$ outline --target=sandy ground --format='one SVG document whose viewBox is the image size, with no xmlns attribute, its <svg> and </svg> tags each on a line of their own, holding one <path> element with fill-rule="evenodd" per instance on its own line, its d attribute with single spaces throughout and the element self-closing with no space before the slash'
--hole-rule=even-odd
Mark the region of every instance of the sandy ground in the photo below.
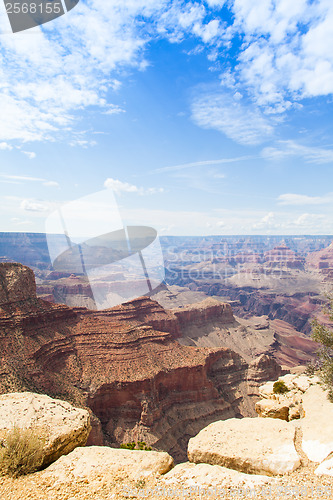
<svg viewBox="0 0 333 500">
<path fill-rule="evenodd" d="M 92 480 L 83 479 L 74 483 L 67 483 L 54 482 L 51 478 L 46 479 L 41 472 L 15 479 L 5 478 L 0 478 L 0 500 L 70 500 L 74 499 L 83 500 L 99 500 L 133 498 L 168 499 L 172 500 L 184 498 L 193 499 L 244 499 L 248 498 L 265 499 L 297 499 L 304 500 L 333 499 L 333 477 L 323 476 L 319 477 L 314 474 L 315 463 L 302 467 L 292 473 L 274 478 L 271 484 L 263 485 L 252 490 L 241 487 L 231 487 L 223 486 L 216 488 L 199 489 L 195 484 L 191 487 L 184 488 L 180 481 L 175 485 L 167 487 L 160 480 L 151 478 L 134 482 L 122 477 L 114 477 L 110 480 L 98 475 Z"/>
</svg>

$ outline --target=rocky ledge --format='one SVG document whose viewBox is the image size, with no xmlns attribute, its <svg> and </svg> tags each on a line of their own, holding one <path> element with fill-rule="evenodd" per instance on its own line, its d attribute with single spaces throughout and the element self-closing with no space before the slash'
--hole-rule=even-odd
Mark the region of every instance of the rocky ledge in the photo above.
<svg viewBox="0 0 333 500">
<path fill-rule="evenodd" d="M 0 495 L 5 500 L 19 500 L 28 490 L 31 500 L 52 498 L 56 500 L 73 498 L 106 500 L 112 498 L 143 498 L 160 499 L 187 497 L 195 499 L 212 498 L 256 498 L 260 499 L 277 498 L 284 500 L 292 497 L 307 500 L 321 498 L 330 499 L 333 494 L 333 405 L 327 398 L 327 393 L 315 377 L 293 375 L 279 379 L 290 389 L 284 394 L 292 400 L 296 392 L 302 394 L 303 416 L 288 422 L 279 418 L 258 418 L 229 419 L 211 423 L 190 440 L 188 446 L 188 461 L 174 466 L 173 458 L 165 452 L 118 449 L 100 446 L 78 447 L 57 459 L 45 469 L 20 479 L 1 478 Z M 71 423 L 78 430 L 76 447 L 81 435 L 83 443 L 86 437 L 86 429 L 82 422 L 87 422 L 87 416 L 82 417 L 76 409 L 65 403 L 48 398 L 49 411 L 43 418 L 50 428 L 56 424 L 57 417 L 62 415 L 65 407 Z M 18 400 L 18 395 L 8 395 L 1 397 L 6 401 L 12 399 L 12 411 Z M 266 399 L 273 398 L 267 383 L 261 390 Z M 22 417 L 13 411 L 13 424 L 23 423 Z M 0 421 L 6 420 L 7 405 L 5 411 L 0 404 Z M 40 401 L 40 395 L 29 394 L 31 401 Z M 25 419 L 25 424 L 32 424 L 33 418 Z M 43 430 L 38 424 L 35 428 L 37 434 Z M 53 429 L 53 433 L 61 433 L 62 429 Z M 21 405 L 28 395 L 23 394 Z M 31 411 L 32 418 L 35 411 L 32 404 Z"/>
</svg>

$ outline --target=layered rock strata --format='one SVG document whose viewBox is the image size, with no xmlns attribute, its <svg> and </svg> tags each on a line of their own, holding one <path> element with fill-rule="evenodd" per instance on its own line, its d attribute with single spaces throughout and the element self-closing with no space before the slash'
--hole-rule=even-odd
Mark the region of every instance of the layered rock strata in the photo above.
<svg viewBox="0 0 333 500">
<path fill-rule="evenodd" d="M 33 274 L 28 268 L 17 264 L 1 264 L 0 317 L 0 345 L 2 356 L 0 379 L 1 393 L 17 390 L 33 390 L 62 398 L 91 409 L 96 418 L 91 419 L 96 442 L 117 445 L 122 442 L 142 440 L 158 449 L 170 451 L 177 461 L 182 458 L 189 437 L 214 420 L 253 415 L 253 407 L 247 382 L 248 365 L 240 355 L 227 348 L 212 349 L 183 346 L 176 340 L 181 331 L 182 312 L 166 312 L 158 303 L 144 297 L 115 308 L 99 312 L 53 304 L 36 298 Z M 211 304 L 198 311 L 184 310 L 185 317 L 203 321 L 210 314 L 232 316 L 229 306 Z"/>
</svg>

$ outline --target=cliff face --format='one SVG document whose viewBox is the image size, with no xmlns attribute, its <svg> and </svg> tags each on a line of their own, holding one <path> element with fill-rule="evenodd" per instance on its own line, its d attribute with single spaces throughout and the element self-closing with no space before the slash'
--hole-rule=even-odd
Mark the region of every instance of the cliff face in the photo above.
<svg viewBox="0 0 333 500">
<path fill-rule="evenodd" d="M 213 320 L 217 320 L 225 324 L 234 323 L 234 317 L 230 304 L 220 302 L 212 298 L 208 298 L 198 304 L 184 306 L 180 308 L 173 309 L 173 313 L 176 317 L 180 326 L 188 326 L 193 323 L 197 325 Z"/>
<path fill-rule="evenodd" d="M 214 420 L 253 414 L 253 405 L 250 400 L 247 382 L 248 365 L 238 354 L 227 348 L 212 349 L 183 346 L 176 339 L 181 333 L 182 323 L 189 321 L 203 321 L 212 315 L 225 315 L 226 321 L 233 317 L 229 306 L 209 302 L 195 311 L 189 308 L 172 312 L 166 311 L 156 302 L 144 297 L 111 309 L 97 312 L 50 303 L 36 298 L 33 273 L 26 267 L 16 264 L 0 264 L 0 349 L 2 356 L 0 375 L 0 393 L 27 390 L 44 392 L 90 408 L 99 420 L 94 418 L 93 438 L 99 445 L 102 439 L 111 444 L 117 445 L 123 441 L 142 440 L 160 449 L 171 451 L 179 460 L 189 437 Z"/>
<path fill-rule="evenodd" d="M 298 269 L 304 269 L 304 258 L 298 255 L 288 247 L 283 243 L 264 253 L 263 263 L 268 264 L 273 267 L 286 266 L 287 268 Z"/>
<path fill-rule="evenodd" d="M 328 247 L 316 252 L 310 253 L 307 257 L 306 261 L 309 267 L 319 270 L 325 277 L 327 281 L 333 281 L 333 241 Z"/>
</svg>

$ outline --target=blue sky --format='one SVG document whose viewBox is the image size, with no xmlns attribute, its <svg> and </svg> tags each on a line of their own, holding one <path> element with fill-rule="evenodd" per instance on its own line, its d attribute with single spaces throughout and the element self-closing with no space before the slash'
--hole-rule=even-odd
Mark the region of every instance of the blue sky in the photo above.
<svg viewBox="0 0 333 500">
<path fill-rule="evenodd" d="M 189 235 L 224 234 L 333 234 L 333 115 L 333 3 L 329 0 L 210 0 L 203 1 L 131 0 L 82 0 L 70 13 L 40 27 L 12 35 L 4 7 L 0 5 L 0 231 L 44 231 L 45 218 L 57 205 L 103 189 L 113 189 L 125 223 L 151 225 L 162 234 Z"/>
</svg>

